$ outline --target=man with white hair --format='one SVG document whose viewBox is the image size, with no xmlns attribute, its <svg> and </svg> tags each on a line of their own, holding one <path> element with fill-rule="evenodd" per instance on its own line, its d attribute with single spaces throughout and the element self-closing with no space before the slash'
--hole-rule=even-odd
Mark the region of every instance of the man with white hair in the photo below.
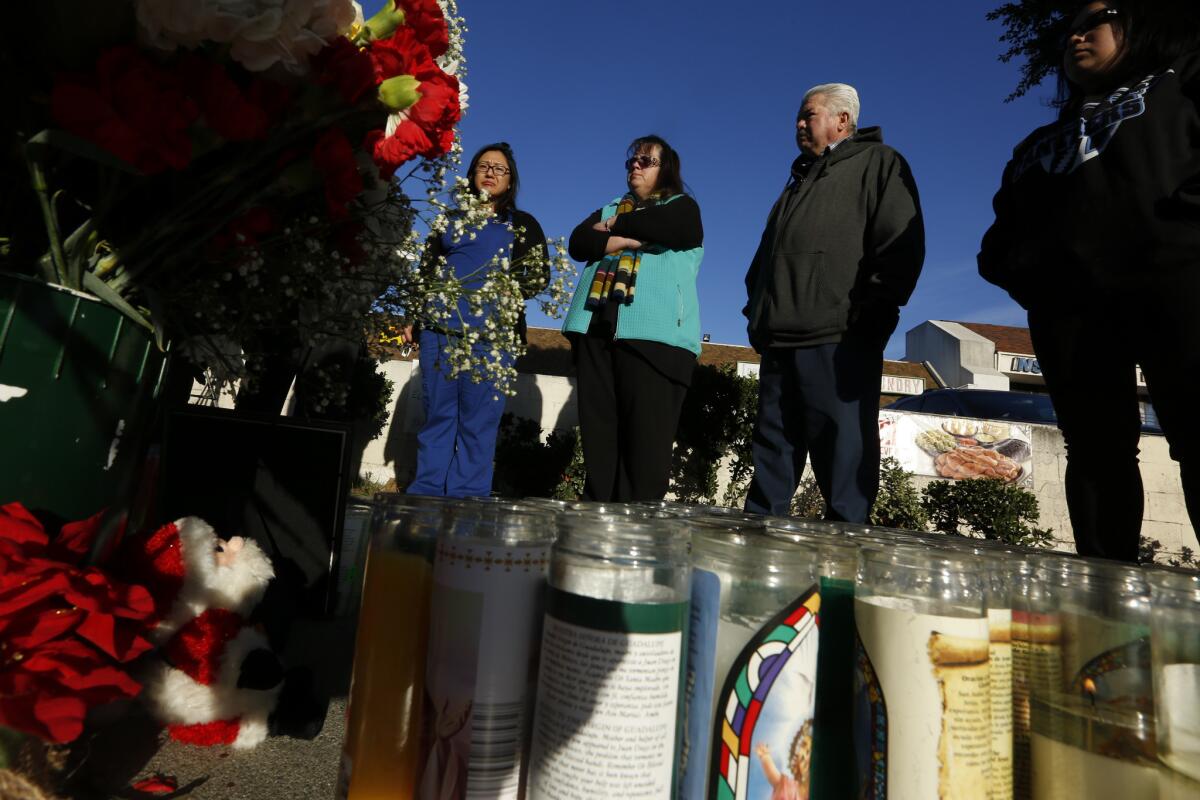
<svg viewBox="0 0 1200 800">
<path fill-rule="evenodd" d="M 857 129 L 860 102 L 855 88 L 844 84 L 822 84 L 807 91 L 796 121 L 796 140 L 801 153 L 792 166 L 789 181 L 770 214 L 758 249 L 746 275 L 748 332 L 751 344 L 761 356 L 759 412 L 752 444 L 755 471 L 746 505 L 747 511 L 786 516 L 809 457 L 831 520 L 865 523 L 878 491 L 879 443 L 877 424 L 883 350 L 917 281 L 924 259 L 924 231 L 917 190 L 907 162 L 883 142 L 880 128 Z"/>
</svg>

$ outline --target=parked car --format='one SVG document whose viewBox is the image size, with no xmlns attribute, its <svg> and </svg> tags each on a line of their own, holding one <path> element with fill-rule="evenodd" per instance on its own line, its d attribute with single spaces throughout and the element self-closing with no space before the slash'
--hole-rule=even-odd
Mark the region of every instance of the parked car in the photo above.
<svg viewBox="0 0 1200 800">
<path fill-rule="evenodd" d="M 933 414 L 1056 425 L 1057 419 L 1049 394 L 976 389 L 935 389 L 919 395 L 902 398 L 888 405 L 887 409 Z M 1142 422 L 1142 432 L 1161 435 L 1162 431 L 1152 405 L 1148 402 L 1139 402 Z"/>
</svg>

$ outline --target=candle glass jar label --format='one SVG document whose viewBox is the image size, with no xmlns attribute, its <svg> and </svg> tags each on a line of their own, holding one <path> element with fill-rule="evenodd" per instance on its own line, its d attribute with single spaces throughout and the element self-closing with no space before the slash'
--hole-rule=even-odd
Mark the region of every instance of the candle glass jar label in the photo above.
<svg viewBox="0 0 1200 800">
<path fill-rule="evenodd" d="M 722 686 L 716 698 L 717 713 L 709 742 L 708 797 L 716 799 L 767 800 L 776 797 L 808 797 L 809 793 L 818 646 L 817 619 L 821 596 L 814 585 L 764 623 L 723 615 L 718 622 L 715 649 L 716 671 Z M 711 685 L 696 687 L 695 697 L 711 696 Z M 706 702 L 692 707 L 710 708 Z M 701 766 L 693 761 L 688 770 Z"/>
<path fill-rule="evenodd" d="M 346 741 L 338 797 L 352 799 L 391 796 L 400 786 L 411 792 L 418 768 L 424 682 L 432 569 L 425 555 L 383 549 L 372 552 L 368 563 L 358 630 L 349 703 Z M 397 611 L 402 610 L 404 618 L 397 619 Z"/>
<path fill-rule="evenodd" d="M 674 795 L 683 648 L 689 603 L 633 603 L 596 599 L 552 587 L 548 589 L 531 756 L 529 797 L 533 800 L 562 800 L 578 797 L 665 798 Z"/>
<path fill-rule="evenodd" d="M 991 800 L 1010 800 L 1013 795 L 1013 685 L 1012 609 L 1008 608 L 989 608 L 988 613 L 989 637 L 989 680 L 991 688 L 991 713 L 992 735 L 991 776 L 989 794 Z"/>
<path fill-rule="evenodd" d="M 549 546 L 509 546 L 497 541 L 446 538 L 439 542 L 434 567 L 424 715 L 422 770 L 417 786 L 417 800 L 458 800 L 472 796 L 514 800 L 521 795 L 521 770 L 532 691 L 536 640 L 540 624 Z"/>
<path fill-rule="evenodd" d="M 987 619 L 921 614 L 907 608 L 902 601 L 881 597 L 855 600 L 855 616 L 860 646 L 860 665 L 856 679 L 856 719 L 869 723 L 855 732 L 860 771 L 865 780 L 859 795 L 872 800 L 923 800 L 936 797 L 952 797 L 958 800 L 987 800 L 991 757 L 990 685 L 988 663 L 989 635 Z"/>
<path fill-rule="evenodd" d="M 1012 612 L 1012 637 L 1013 779 L 1014 797 L 1023 800 L 1030 797 L 1032 789 L 1031 776 L 1031 696 L 1057 691 L 1062 684 L 1061 625 L 1058 614 L 1033 613 L 1026 610 L 1014 608 Z"/>
</svg>

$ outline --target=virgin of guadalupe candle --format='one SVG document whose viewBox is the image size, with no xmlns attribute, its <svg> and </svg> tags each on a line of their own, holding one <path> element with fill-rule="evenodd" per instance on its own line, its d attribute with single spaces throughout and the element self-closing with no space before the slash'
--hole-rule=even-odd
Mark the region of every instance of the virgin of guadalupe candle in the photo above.
<svg viewBox="0 0 1200 800">
<path fill-rule="evenodd" d="M 690 535 L 677 518 L 653 512 L 616 514 L 569 512 L 559 516 L 559 537 L 552 549 L 533 732 L 528 796 L 534 800 L 563 800 L 594 797 L 663 799 L 675 796 L 680 734 L 680 707 L 690 589 Z"/>
<path fill-rule="evenodd" d="M 683 773 L 678 795 L 681 800 L 733 798 L 748 800 L 809 796 L 817 672 L 817 617 L 820 607 L 818 582 L 819 549 L 762 535 L 763 518 L 733 516 L 724 519 L 693 518 L 692 612 L 689 639 L 686 722 L 682 761 Z"/>
<path fill-rule="evenodd" d="M 379 497 L 371 523 L 371 541 L 366 565 L 347 715 L 346 734 L 336 796 L 341 800 L 382 800 L 413 795 L 420 757 L 425 669 L 428 635 L 432 562 L 445 507 L 455 504 L 442 498 L 392 495 Z"/>
<path fill-rule="evenodd" d="M 854 674 L 856 659 L 854 600 L 858 547 L 845 537 L 830 533 L 826 528 L 818 534 L 806 523 L 773 519 L 768 522 L 768 535 L 817 547 L 820 555 L 819 582 L 821 600 L 814 738 L 811 769 L 811 800 L 828 800 L 855 797 L 856 780 L 852 723 L 853 711 Z"/>
<path fill-rule="evenodd" d="M 523 796 L 523 781 L 536 672 L 537 645 L 540 638 L 546 573 L 556 529 L 555 513 L 519 504 L 466 502 L 452 509 L 438 540 L 432 579 L 429 642 L 425 682 L 423 747 L 416 797 L 420 800 L 454 800 L 477 797 L 512 800 Z"/>
<path fill-rule="evenodd" d="M 1200 574 L 1159 569 L 1149 572 L 1153 605 L 1151 642 L 1158 754 L 1160 759 L 1174 775 L 1163 776 L 1164 792 L 1184 796 L 1182 792 L 1189 782 L 1196 793 L 1192 797 L 1200 797 Z"/>
<path fill-rule="evenodd" d="M 897 546 L 884 550 L 861 549 L 855 600 L 855 620 L 858 636 L 855 725 L 859 777 L 858 796 L 872 800 L 988 799 L 991 754 L 989 659 L 989 629 L 985 606 L 986 574 L 974 557 L 909 546 Z"/>
</svg>

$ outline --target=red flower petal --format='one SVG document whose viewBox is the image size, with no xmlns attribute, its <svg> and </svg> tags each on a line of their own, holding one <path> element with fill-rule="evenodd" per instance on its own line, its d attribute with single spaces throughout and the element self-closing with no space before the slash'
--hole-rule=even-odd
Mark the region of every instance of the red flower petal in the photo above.
<svg viewBox="0 0 1200 800">
<path fill-rule="evenodd" d="M 168 731 L 172 738 L 183 743 L 201 746 L 226 745 L 232 744 L 236 739 L 240 729 L 240 723 L 234 719 L 187 725 L 168 725 Z"/>
<path fill-rule="evenodd" d="M 140 780 L 132 784 L 131 788 L 139 792 L 150 794 L 168 794 L 174 792 L 178 789 L 177 779 L 173 776 L 158 774 L 154 775 L 154 776 Z"/>
<path fill-rule="evenodd" d="M 0 539 L 5 539 L 17 544 L 29 544 L 45 546 L 48 542 L 48 538 L 40 522 L 20 503 L 10 503 L 0 507 Z"/>
<path fill-rule="evenodd" d="M 433 144 L 426 133 L 415 123 L 410 120 L 405 120 L 398 125 L 392 136 L 385 136 L 382 130 L 371 131 L 367 135 L 364 145 L 372 154 L 382 176 L 391 176 L 399 166 L 415 156 L 431 149 Z"/>
<path fill-rule="evenodd" d="M 313 161 L 323 180 L 327 205 L 330 215 L 335 219 L 345 218 L 348 214 L 346 206 L 362 192 L 363 182 L 359 173 L 354 150 L 349 140 L 341 129 L 334 127 L 325 131 L 318 140 L 312 154 Z"/>
<path fill-rule="evenodd" d="M 440 7 L 436 0 L 398 0 L 397 4 L 405 13 L 405 25 L 414 29 L 418 37 L 428 48 L 434 57 L 441 56 L 447 51 L 449 43 L 447 23 Z"/>
<path fill-rule="evenodd" d="M 317 84 L 333 86 L 348 104 L 356 104 L 365 92 L 377 84 L 372 58 L 344 37 L 337 37 L 312 59 L 313 73 Z"/>
</svg>

